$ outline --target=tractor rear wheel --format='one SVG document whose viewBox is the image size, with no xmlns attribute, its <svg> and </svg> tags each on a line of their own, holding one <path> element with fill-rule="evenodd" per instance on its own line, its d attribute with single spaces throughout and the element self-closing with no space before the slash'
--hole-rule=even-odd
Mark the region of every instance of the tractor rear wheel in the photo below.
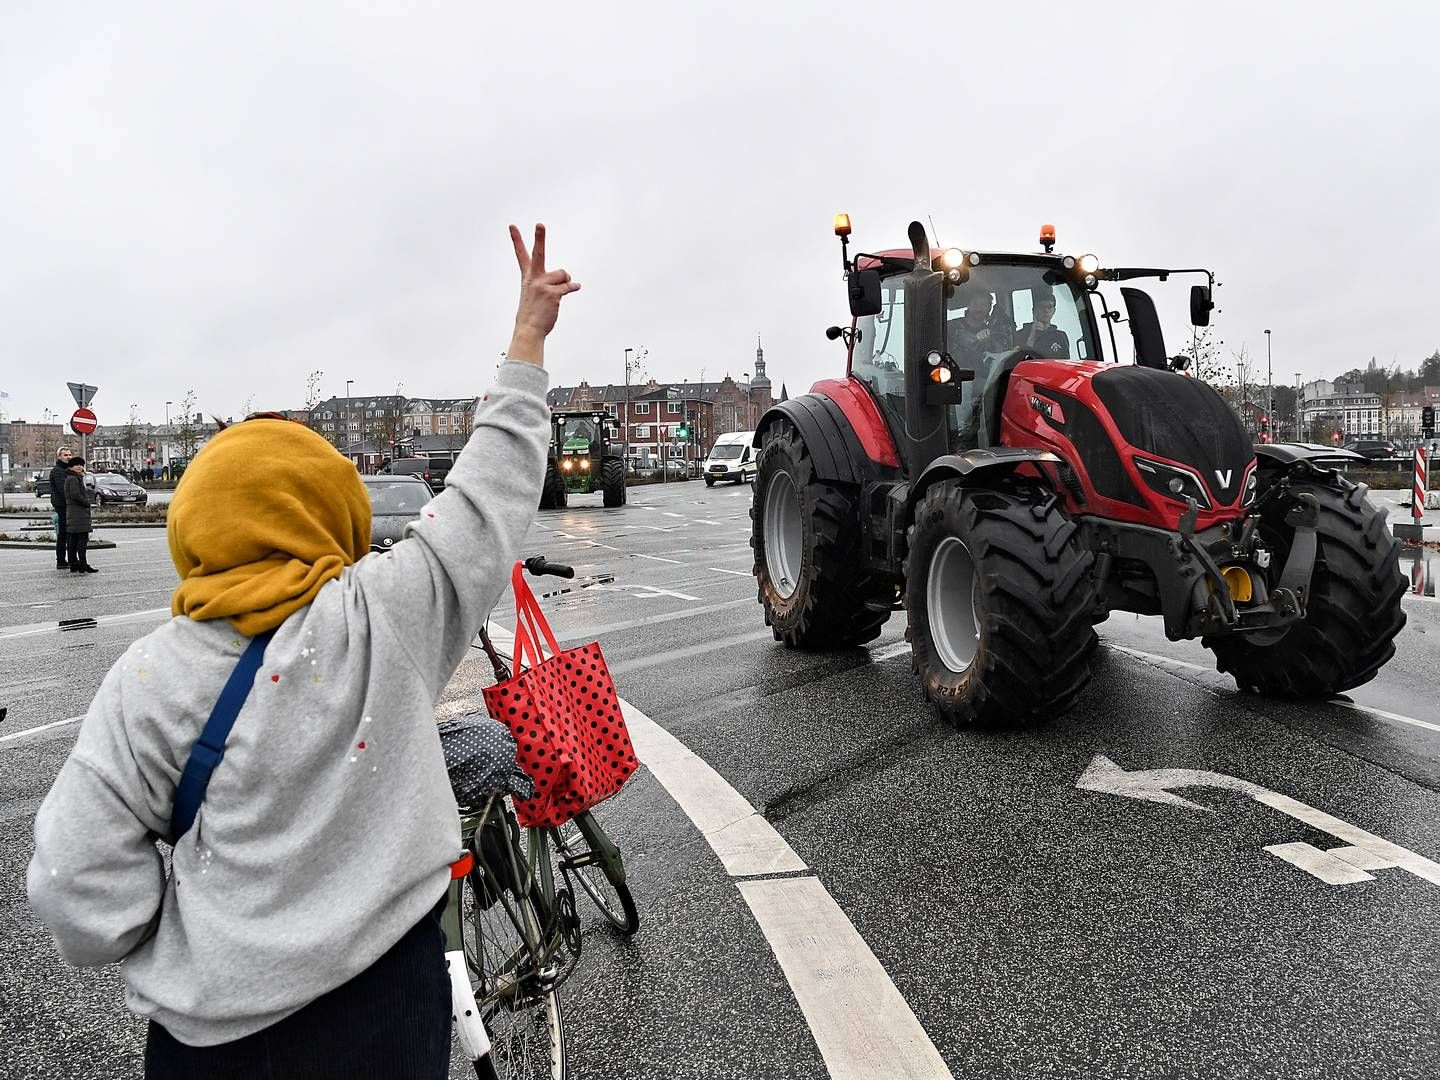
<svg viewBox="0 0 1440 1080">
<path fill-rule="evenodd" d="M 544 510 L 565 508 L 567 504 L 567 495 L 564 479 L 559 470 L 555 459 L 551 458 L 548 464 L 545 478 L 542 488 L 539 509 Z"/>
<path fill-rule="evenodd" d="M 620 459 L 607 459 L 602 464 L 602 483 L 603 503 L 604 507 L 619 507 L 628 502 L 623 463 Z"/>
<path fill-rule="evenodd" d="M 768 429 L 761 449 L 751 511 L 754 572 L 758 585 L 758 598 L 776 640 L 792 648 L 821 649 L 859 645 L 875 639 L 889 616 L 894 587 L 863 569 L 861 557 L 861 524 L 856 494 L 844 486 L 820 481 L 803 439 L 793 425 L 782 419 Z"/>
<path fill-rule="evenodd" d="M 1218 671 L 1231 673 L 1241 689 L 1284 698 L 1326 698 L 1368 682 L 1395 653 L 1394 639 L 1406 622 L 1401 600 L 1407 586 L 1398 565 L 1399 544 L 1389 532 L 1384 512 L 1368 499 L 1364 485 L 1343 489 L 1320 483 L 1303 483 L 1290 486 L 1289 496 L 1311 493 L 1319 504 L 1315 562 L 1304 620 L 1275 636 L 1274 632 L 1205 636 L 1201 642 L 1215 654 Z M 1272 499 L 1261 512 L 1260 536 L 1268 541 L 1272 556 L 1271 571 L 1277 578 L 1289 552 L 1294 531 L 1284 524 L 1285 514 L 1296 504 L 1293 497 Z"/>
<path fill-rule="evenodd" d="M 926 696 L 952 723 L 1049 718 L 1067 710 L 1087 683 L 1096 636 L 1092 626 L 1094 554 L 1079 545 L 1076 524 L 1063 514 L 1055 497 L 1047 493 L 1038 498 L 993 490 L 966 490 L 953 480 L 930 487 L 919 503 L 910 533 L 907 575 L 908 641 Z"/>
</svg>

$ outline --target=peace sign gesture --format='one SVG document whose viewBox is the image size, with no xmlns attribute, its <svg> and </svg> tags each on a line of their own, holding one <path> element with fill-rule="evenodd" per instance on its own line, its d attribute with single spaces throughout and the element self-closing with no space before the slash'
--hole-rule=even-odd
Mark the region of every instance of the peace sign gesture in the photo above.
<svg viewBox="0 0 1440 1080">
<path fill-rule="evenodd" d="M 561 298 L 582 288 L 564 269 L 547 270 L 545 266 L 546 244 L 546 227 L 537 223 L 533 247 L 528 252 L 518 228 L 511 224 L 509 230 L 521 276 L 521 291 L 514 332 L 507 358 L 543 365 L 545 338 L 556 324 Z"/>
</svg>

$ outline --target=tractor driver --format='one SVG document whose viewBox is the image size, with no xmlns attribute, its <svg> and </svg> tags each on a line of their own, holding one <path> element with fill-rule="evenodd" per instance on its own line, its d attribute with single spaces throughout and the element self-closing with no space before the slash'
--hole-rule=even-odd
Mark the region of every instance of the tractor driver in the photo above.
<svg viewBox="0 0 1440 1080">
<path fill-rule="evenodd" d="M 955 360 L 965 366 L 973 366 L 986 355 L 1006 352 L 1013 347 L 1011 323 L 1002 313 L 996 312 L 997 318 L 992 319 L 993 297 L 987 289 L 976 286 L 967 294 L 965 314 L 950 326 Z"/>
<path fill-rule="evenodd" d="M 1053 320 L 1056 309 L 1056 298 L 1052 288 L 1040 287 L 1032 291 L 1033 309 L 1033 320 L 1020 328 L 1015 334 L 1015 346 L 1040 356 L 1053 359 L 1070 357 L 1070 345 L 1068 337 L 1064 331 L 1053 325 Z"/>
</svg>

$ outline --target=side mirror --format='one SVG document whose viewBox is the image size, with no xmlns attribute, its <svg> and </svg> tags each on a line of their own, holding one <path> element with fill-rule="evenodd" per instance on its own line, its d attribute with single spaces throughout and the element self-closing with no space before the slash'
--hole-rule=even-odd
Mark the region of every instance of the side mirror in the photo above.
<svg viewBox="0 0 1440 1080">
<path fill-rule="evenodd" d="M 1137 364 L 1160 370 L 1168 370 L 1168 365 L 1160 322 L 1152 298 L 1142 290 L 1126 287 L 1120 290 L 1126 306 L 1135 347 Z"/>
<path fill-rule="evenodd" d="M 1196 285 L 1191 287 L 1190 296 L 1190 315 L 1192 324 L 1196 326 L 1208 326 L 1210 321 L 1210 313 L 1214 307 L 1213 297 L 1209 286 Z"/>
<path fill-rule="evenodd" d="M 852 270 L 847 276 L 847 281 L 851 314 L 856 318 L 876 315 L 882 310 L 881 289 L 881 279 L 879 270 Z"/>
</svg>

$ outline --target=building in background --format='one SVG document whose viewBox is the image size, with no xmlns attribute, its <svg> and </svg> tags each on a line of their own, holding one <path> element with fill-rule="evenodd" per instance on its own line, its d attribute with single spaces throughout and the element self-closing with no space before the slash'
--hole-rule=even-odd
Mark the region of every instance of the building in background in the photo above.
<svg viewBox="0 0 1440 1080">
<path fill-rule="evenodd" d="M 767 375 L 763 347 L 757 344 L 753 379 L 738 381 L 729 373 L 719 382 L 660 383 L 653 379 L 643 384 L 612 384 L 592 385 L 586 380 L 575 386 L 560 386 L 550 389 L 546 400 L 554 411 L 604 409 L 620 423 L 630 447 L 631 463 L 643 469 L 651 458 L 702 460 L 720 434 L 754 430 L 760 417 L 774 404 L 772 385 Z M 678 436 L 677 429 L 683 426 L 691 433 L 687 446 Z"/>
</svg>

